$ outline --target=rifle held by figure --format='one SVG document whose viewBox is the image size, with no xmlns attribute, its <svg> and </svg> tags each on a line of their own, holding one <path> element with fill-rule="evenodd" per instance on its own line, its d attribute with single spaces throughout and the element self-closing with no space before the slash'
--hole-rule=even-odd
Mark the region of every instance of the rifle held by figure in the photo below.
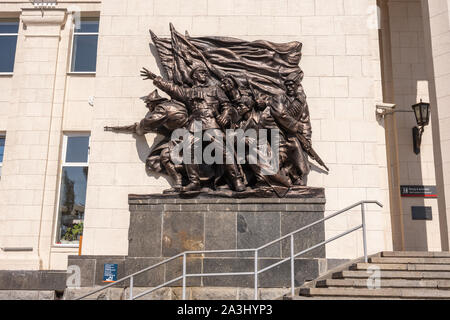
<svg viewBox="0 0 450 320">
<path fill-rule="evenodd" d="M 133 134 L 137 132 L 137 124 L 132 124 L 134 125 L 122 126 L 106 126 L 104 127 L 104 131 L 106 131 L 118 133 L 126 133 Z"/>
<path fill-rule="evenodd" d="M 298 132 L 296 135 L 296 136 L 300 142 L 302 144 L 303 148 L 308 155 L 320 165 L 327 170 L 327 172 L 331 171 L 329 169 L 320 157 L 312 147 L 311 143 L 300 133 Z"/>
</svg>

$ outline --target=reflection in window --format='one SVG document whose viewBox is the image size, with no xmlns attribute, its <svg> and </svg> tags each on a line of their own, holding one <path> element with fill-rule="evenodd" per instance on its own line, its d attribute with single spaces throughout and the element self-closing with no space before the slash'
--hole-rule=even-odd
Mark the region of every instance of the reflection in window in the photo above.
<svg viewBox="0 0 450 320">
<path fill-rule="evenodd" d="M 1 179 L 2 169 L 4 153 L 5 144 L 6 136 L 4 134 L 0 134 L 0 177 Z"/>
<path fill-rule="evenodd" d="M 56 244 L 70 244 L 75 245 L 79 243 L 79 239 L 83 232 L 83 225 L 85 208 L 88 171 L 89 135 L 85 134 L 64 135 L 63 156 L 63 160 L 59 195 L 58 216 L 58 226 Z"/>
<path fill-rule="evenodd" d="M 12 73 L 14 69 L 17 41 L 19 25 L 19 19 L 0 19 L 0 72 L 7 73 Z"/>
<path fill-rule="evenodd" d="M 73 39 L 71 72 L 96 72 L 97 52 L 98 42 L 99 20 L 98 18 L 82 18 L 78 29 L 75 25 Z"/>
</svg>

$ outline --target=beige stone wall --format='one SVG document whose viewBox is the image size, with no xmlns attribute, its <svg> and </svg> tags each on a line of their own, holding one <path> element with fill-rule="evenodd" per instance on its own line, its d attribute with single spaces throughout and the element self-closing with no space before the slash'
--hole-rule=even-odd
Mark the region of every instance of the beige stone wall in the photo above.
<svg viewBox="0 0 450 320">
<path fill-rule="evenodd" d="M 16 259 L 32 259 L 33 268 L 65 269 L 67 255 L 78 250 L 53 246 L 59 178 L 62 134 L 69 131 L 91 131 L 91 142 L 83 254 L 127 255 L 129 215 L 127 201 L 128 193 L 158 193 L 170 185 L 164 177 L 145 175 L 144 160 L 155 141 L 154 134 L 144 138 L 103 132 L 103 126 L 132 124 L 140 119 L 147 113 L 141 98 L 155 88 L 149 82 L 140 80 L 139 71 L 143 65 L 159 73 L 158 61 L 150 47 L 149 28 L 161 37 L 169 35 L 169 21 L 180 31 L 188 30 L 192 36 L 209 35 L 231 36 L 251 40 L 264 39 L 276 42 L 299 41 L 303 43 L 303 58 L 300 64 L 305 73 L 304 84 L 310 107 L 313 125 L 313 144 L 332 170 L 328 176 L 313 167 L 309 185 L 326 188 L 326 215 L 363 199 L 377 199 L 386 206 L 382 209 L 370 206 L 367 213 L 369 253 L 392 248 L 384 126 L 375 119 L 375 104 L 382 100 L 378 32 L 371 23 L 373 19 L 368 10 L 375 5 L 375 0 L 309 0 L 231 1 L 209 0 L 182 1 L 144 0 L 103 0 L 101 5 L 95 1 L 76 1 L 85 11 L 100 11 L 100 33 L 96 76 L 67 75 L 71 33 L 71 19 L 65 20 L 63 28 L 58 31 L 61 37 L 59 42 L 40 41 L 26 51 L 19 51 L 25 44 L 25 36 L 21 37 L 17 59 L 17 68 L 13 78 L 0 78 L 1 82 L 11 80 L 12 92 L 9 102 L 8 118 L 0 117 L 0 124 L 4 123 L 8 135 L 4 170 L 6 174 L 0 183 L 0 195 L 5 201 L 0 206 L 0 246 L 33 246 L 34 253 L 20 256 L 0 252 L 0 267 L 22 268 Z M 22 81 L 36 64 L 48 63 L 48 80 L 54 84 L 39 112 L 24 108 L 27 102 L 16 101 L 13 97 L 21 98 L 39 82 Z M 360 231 L 327 246 L 327 258 L 354 258 L 362 255 L 362 237 Z M 326 223 L 327 238 L 333 236 L 361 223 L 358 209 Z M 14 1 L 7 9 L 20 11 L 26 1 Z M 23 127 L 25 117 L 33 117 L 34 128 Z M 36 158 L 14 158 L 22 154 L 36 154 Z M 45 56 L 45 61 L 34 61 L 36 56 Z M 34 187 L 28 190 L 31 179 L 36 179 Z M 92 107 L 87 102 L 92 95 L 95 99 Z M 35 149 L 49 156 L 37 156 Z M 25 205 L 23 199 L 34 202 Z M 36 133 L 42 128 L 42 136 Z"/>
<path fill-rule="evenodd" d="M 0 131 L 5 131 L 6 129 L 8 115 L 10 112 L 10 107 L 9 102 L 11 94 L 11 89 L 12 81 L 11 76 L 7 75 L 9 76 L 0 76 Z"/>
<path fill-rule="evenodd" d="M 2 89 L 6 95 L 0 99 L 7 105 L 2 111 L 0 119 L 0 131 L 6 132 L 7 136 L 3 169 L 0 184 L 0 194 L 2 198 L 0 202 L 0 247 L 32 247 L 32 252 L 0 252 L 0 269 L 66 269 L 67 254 L 75 254 L 79 248 L 62 248 L 54 245 L 57 198 L 57 192 L 60 181 L 60 160 L 63 131 L 71 131 L 90 130 L 90 117 L 87 100 L 82 106 L 81 98 L 68 92 L 78 92 L 82 87 L 67 76 L 68 60 L 70 56 L 71 22 L 67 15 L 66 8 L 74 5 L 70 1 L 65 5 L 55 10 L 46 10 L 43 17 L 40 10 L 34 10 L 29 1 L 11 1 L 0 5 L 0 11 L 8 16 L 20 17 L 21 21 L 16 56 L 14 76 L 0 78 L 5 85 Z M 80 9 L 90 11 L 95 9 L 95 1 L 76 2 Z M 89 89 L 93 90 L 93 78 L 91 85 Z M 90 90 L 83 90 L 87 95 Z"/>
</svg>

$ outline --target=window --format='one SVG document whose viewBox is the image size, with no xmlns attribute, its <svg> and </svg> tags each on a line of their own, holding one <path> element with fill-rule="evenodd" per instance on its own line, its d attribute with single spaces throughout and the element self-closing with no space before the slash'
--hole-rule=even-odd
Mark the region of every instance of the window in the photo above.
<svg viewBox="0 0 450 320">
<path fill-rule="evenodd" d="M 0 177 L 1 179 L 2 169 L 3 160 L 5 144 L 6 137 L 5 135 L 0 133 Z"/>
<path fill-rule="evenodd" d="M 17 41 L 19 26 L 19 19 L 0 19 L 0 73 L 12 73 L 14 69 L 15 56 L 16 52 Z"/>
<path fill-rule="evenodd" d="M 79 238 L 82 234 L 85 208 L 87 182 L 88 174 L 89 143 L 90 137 L 88 133 L 79 133 L 75 134 L 64 134 L 63 146 L 62 167 L 59 194 L 58 218 L 56 244 L 75 245 L 79 245 Z"/>
<path fill-rule="evenodd" d="M 70 71 L 77 73 L 93 73 L 96 71 L 97 51 L 99 24 L 99 18 L 82 18 L 78 29 L 75 24 L 74 31 L 72 49 L 71 67 Z"/>
</svg>

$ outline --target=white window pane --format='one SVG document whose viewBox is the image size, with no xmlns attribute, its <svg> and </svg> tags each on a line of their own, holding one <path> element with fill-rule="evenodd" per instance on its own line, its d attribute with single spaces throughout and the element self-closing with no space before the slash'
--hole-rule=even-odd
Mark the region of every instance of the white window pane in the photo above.
<svg viewBox="0 0 450 320">
<path fill-rule="evenodd" d="M 85 163 L 88 161 L 89 141 L 89 136 L 67 136 L 67 145 L 65 163 Z"/>
</svg>

